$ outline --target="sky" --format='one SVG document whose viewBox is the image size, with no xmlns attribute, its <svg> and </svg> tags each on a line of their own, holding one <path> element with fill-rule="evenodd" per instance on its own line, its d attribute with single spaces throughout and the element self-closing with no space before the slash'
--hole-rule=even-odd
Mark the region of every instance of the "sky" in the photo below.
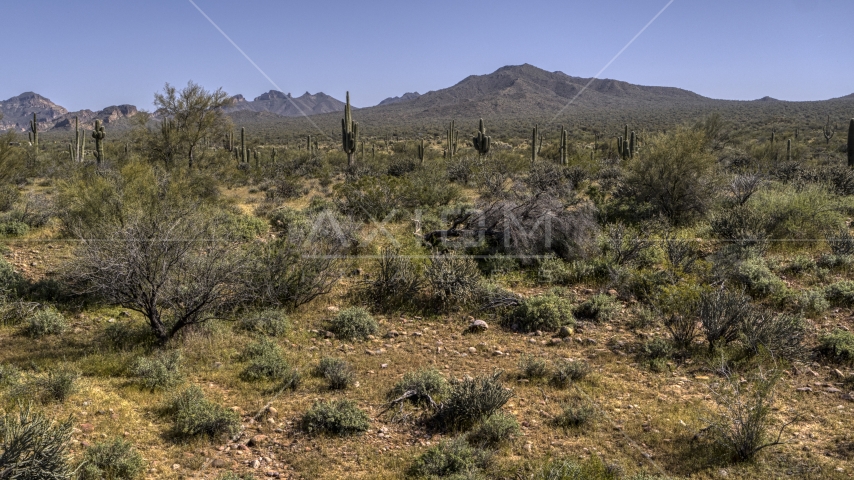
<svg viewBox="0 0 854 480">
<path fill-rule="evenodd" d="M 273 89 L 297 95 L 322 91 L 342 100 L 349 89 L 353 106 L 366 107 L 410 91 L 426 92 L 451 86 L 470 75 L 488 74 L 505 65 L 529 64 L 579 77 L 613 78 L 636 84 L 679 87 L 713 98 L 747 100 L 768 96 L 785 100 L 822 100 L 854 93 L 854 0 L 636 0 L 559 1 L 555 0 L 441 0 L 420 2 L 383 0 L 345 1 L 237 0 L 33 0 L 6 2 L 0 14 L 6 57 L 0 70 L 0 100 L 32 90 L 71 110 L 98 109 L 117 104 L 132 104 L 151 111 L 154 94 L 167 82 L 181 87 L 191 80 L 211 90 L 222 87 L 226 92 L 252 98 Z M 229 36 L 233 45 L 201 12 Z"/>
</svg>

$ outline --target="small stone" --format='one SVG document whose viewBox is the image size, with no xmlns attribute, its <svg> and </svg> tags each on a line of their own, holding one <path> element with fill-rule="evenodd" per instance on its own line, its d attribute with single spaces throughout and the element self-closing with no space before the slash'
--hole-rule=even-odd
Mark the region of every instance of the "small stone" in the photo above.
<svg viewBox="0 0 854 480">
<path fill-rule="evenodd" d="M 251 468 L 256 469 L 260 468 L 260 461 L 257 459 L 255 459 L 251 464 Z"/>
<path fill-rule="evenodd" d="M 329 339 L 333 339 L 335 338 L 335 334 L 334 333 L 330 331 L 326 331 L 325 333 L 325 337 Z"/>
<path fill-rule="evenodd" d="M 383 369 L 388 368 L 388 364 L 383 363 L 385 364 L 381 364 L 381 368 Z"/>
<path fill-rule="evenodd" d="M 842 393 L 842 390 L 834 387 L 829 387 L 825 389 L 826 392 L 831 393 Z"/>
<path fill-rule="evenodd" d="M 503 356 L 505 355 L 502 351 L 498 350 L 495 350 L 493 353 L 494 356 Z"/>
<path fill-rule="evenodd" d="M 398 331 L 392 330 L 391 330 L 383 337 L 388 338 L 395 338 L 399 336 L 400 336 L 400 333 Z"/>
<path fill-rule="evenodd" d="M 90 433 L 94 431 L 94 427 L 92 424 L 88 423 L 82 423 L 84 424 L 80 424 L 80 430 L 85 433 Z"/>
<path fill-rule="evenodd" d="M 554 345 L 559 345 L 563 343 L 563 340 L 560 338 L 552 338 L 551 340 L 551 344 Z"/>
<path fill-rule="evenodd" d="M 607 291 L 608 295 L 615 297 L 619 294 L 618 293 L 615 289 L 611 289 Z"/>
<path fill-rule="evenodd" d="M 811 392 L 814 390 L 810 387 L 801 387 L 796 389 L 797 392 Z"/>
<path fill-rule="evenodd" d="M 596 345 L 599 343 L 594 339 L 590 338 L 586 338 L 584 341 L 585 344 L 592 345 Z"/>
<path fill-rule="evenodd" d="M 567 326 L 563 326 L 559 329 L 558 333 L 558 337 L 563 338 L 567 338 L 571 336 L 574 333 L 572 328 Z"/>
<path fill-rule="evenodd" d="M 524 446 L 524 449 L 529 453 L 533 452 L 532 451 L 532 446 L 533 446 L 532 442 L 526 442 Z"/>
<path fill-rule="evenodd" d="M 327 311 L 334 313 L 337 313 L 339 310 L 339 308 L 335 306 L 328 306 L 327 309 Z"/>
<path fill-rule="evenodd" d="M 474 347 L 469 347 L 468 349 L 469 353 L 474 354 L 478 353 L 477 352 L 477 349 Z"/>
<path fill-rule="evenodd" d="M 468 332 L 475 333 L 487 331 L 489 327 L 487 323 L 482 320 L 475 320 L 470 323 L 467 329 Z"/>
<path fill-rule="evenodd" d="M 275 407 L 269 406 L 271 407 L 267 407 L 267 413 L 272 416 L 276 416 L 278 415 L 278 411 Z"/>
<path fill-rule="evenodd" d="M 229 462 L 225 460 L 217 458 L 213 460 L 211 465 L 215 468 L 226 468 L 229 466 Z"/>
<path fill-rule="evenodd" d="M 178 470 L 182 467 L 178 464 L 174 464 L 171 466 L 172 470 Z"/>
</svg>

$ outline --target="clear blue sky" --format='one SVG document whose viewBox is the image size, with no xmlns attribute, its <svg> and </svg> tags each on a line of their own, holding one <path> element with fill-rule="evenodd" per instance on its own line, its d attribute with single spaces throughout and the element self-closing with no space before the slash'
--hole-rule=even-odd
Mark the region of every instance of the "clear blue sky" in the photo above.
<svg viewBox="0 0 854 480">
<path fill-rule="evenodd" d="M 349 89 L 355 106 L 372 106 L 384 98 L 415 90 L 423 93 L 452 85 L 471 74 L 487 74 L 507 64 L 529 63 L 545 69 L 585 77 L 594 76 L 669 0 L 528 1 L 468 0 L 418 2 L 382 0 L 352 1 L 194 0 L 286 93 L 324 92 L 341 99 Z M 181 86 L 191 79 L 210 89 L 222 86 L 230 94 L 242 93 L 249 99 L 274 88 L 187 0 L 81 0 L 6 1 L 0 14 L 6 56 L 0 74 L 0 99 L 33 90 L 72 110 L 128 103 L 151 110 L 153 95 L 166 81 Z M 681 87 L 713 98 L 756 99 L 767 95 L 784 100 L 816 100 L 854 94 L 854 0 L 677 0 L 601 76 L 639 84 Z"/>
</svg>

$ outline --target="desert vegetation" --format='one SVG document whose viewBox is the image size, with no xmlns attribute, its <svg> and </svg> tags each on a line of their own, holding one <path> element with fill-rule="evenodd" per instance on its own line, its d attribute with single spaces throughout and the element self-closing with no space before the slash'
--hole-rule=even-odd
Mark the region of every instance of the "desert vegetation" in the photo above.
<svg viewBox="0 0 854 480">
<path fill-rule="evenodd" d="M 570 129 L 536 124 L 515 128 L 519 120 L 447 119 L 431 134 L 394 135 L 361 119 L 348 100 L 340 132 L 300 135 L 297 127 L 267 135 L 270 125 L 243 125 L 221 111 L 228 95 L 191 83 L 181 90 L 168 85 L 155 96 L 157 114 L 139 114 L 132 129 L 115 133 L 99 122 L 93 131 L 41 132 L 33 121 L 28 141 L 6 132 L 0 139 L 0 397 L 0 479 L 13 478 L 638 478 L 847 478 L 854 444 L 849 429 L 854 399 L 854 235 L 854 148 L 828 119 L 796 125 L 762 124 L 703 110 L 688 118 Z M 95 155 L 85 153 L 85 137 L 91 137 Z"/>
</svg>

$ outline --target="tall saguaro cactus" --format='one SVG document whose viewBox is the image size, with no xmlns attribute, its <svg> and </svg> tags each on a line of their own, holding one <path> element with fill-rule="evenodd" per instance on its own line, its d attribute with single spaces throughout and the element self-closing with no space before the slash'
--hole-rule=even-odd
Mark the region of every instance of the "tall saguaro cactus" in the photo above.
<svg viewBox="0 0 854 480">
<path fill-rule="evenodd" d="M 793 140 L 789 139 L 787 141 L 787 151 L 786 158 L 787 162 L 791 161 L 791 153 L 792 141 Z"/>
<path fill-rule="evenodd" d="M 245 127 L 241 127 L 241 144 L 240 157 L 241 163 L 244 162 L 248 162 L 248 152 L 245 145 Z"/>
<path fill-rule="evenodd" d="M 829 145 L 829 141 L 834 137 L 835 131 L 831 128 L 830 121 L 830 117 L 828 116 L 826 125 L 823 130 L 823 133 L 826 140 L 827 145 Z"/>
<path fill-rule="evenodd" d="M 531 151 L 531 161 L 532 165 L 535 163 L 542 148 L 543 140 L 539 133 L 538 125 L 535 125 L 532 132 Z"/>
<path fill-rule="evenodd" d="M 105 129 L 100 120 L 96 120 L 94 130 L 92 136 L 95 141 L 95 151 L 96 161 L 99 166 L 105 159 L 103 140 L 106 138 Z"/>
<path fill-rule="evenodd" d="M 417 146 L 417 159 L 418 157 L 420 163 L 423 164 L 425 156 L 425 146 L 423 138 Z"/>
<path fill-rule="evenodd" d="M 847 148 L 848 162 L 848 167 L 854 167 L 854 118 L 852 118 L 849 125 L 848 140 Z"/>
<path fill-rule="evenodd" d="M 342 142 L 343 150 L 347 155 L 348 167 L 352 167 L 354 155 L 356 152 L 358 141 L 358 123 L 352 120 L 350 100 L 349 92 L 347 92 L 344 118 L 342 120 Z"/>
<path fill-rule="evenodd" d="M 455 127 L 455 122 L 453 119 L 450 124 L 449 128 L 446 132 L 446 156 L 448 159 L 452 159 L 456 152 L 458 144 L 458 135 L 457 131 Z"/>
<path fill-rule="evenodd" d="M 30 141 L 34 147 L 38 147 L 39 142 L 38 137 L 38 128 L 37 117 L 36 113 L 33 113 L 33 118 L 30 122 L 30 131 L 28 136 Z"/>
<path fill-rule="evenodd" d="M 568 152 L 567 145 L 567 130 L 561 126 L 560 148 L 559 146 L 560 165 L 567 165 L 567 156 Z"/>
<path fill-rule="evenodd" d="M 472 142 L 475 149 L 481 156 L 485 156 L 489 152 L 491 144 L 491 137 L 486 135 L 486 129 L 485 129 L 482 117 L 479 121 L 479 126 L 477 135 L 473 137 Z"/>
</svg>

